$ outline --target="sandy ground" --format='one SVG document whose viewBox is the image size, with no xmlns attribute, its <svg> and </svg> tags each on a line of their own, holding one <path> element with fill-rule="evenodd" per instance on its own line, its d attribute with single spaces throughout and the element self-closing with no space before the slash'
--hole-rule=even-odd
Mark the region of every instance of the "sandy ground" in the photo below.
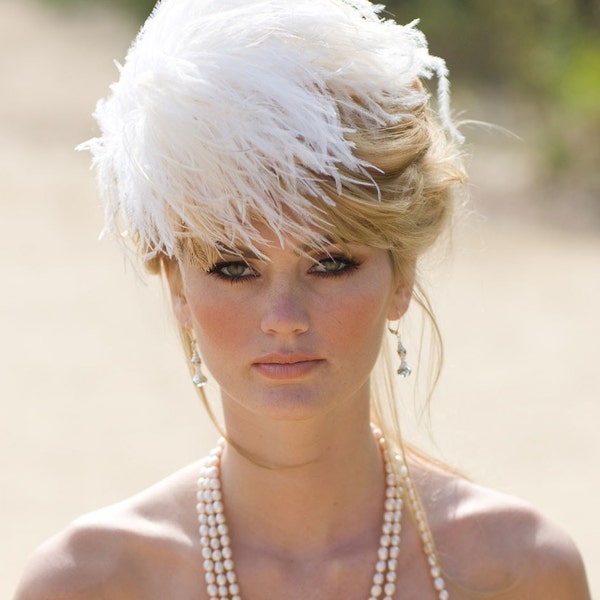
<svg viewBox="0 0 600 600">
<path fill-rule="evenodd" d="M 71 148 L 94 132 L 89 113 L 116 74 L 110 59 L 122 57 L 133 30 L 98 13 L 93 19 L 45 13 L 24 1 L 0 0 L 0 71 L 3 79 L 0 106 L 0 265 L 2 292 L 0 299 L 0 464 L 0 598 L 10 598 L 26 559 L 35 546 L 79 514 L 129 495 L 204 453 L 216 437 L 192 391 L 159 286 L 139 281 L 110 243 L 97 243 L 102 218 L 86 156 L 75 154 Z M 484 482 L 532 501 L 569 531 L 582 549 L 594 592 L 600 598 L 600 523 L 598 517 L 600 438 L 600 376 L 597 369 L 600 295 L 600 240 L 598 235 L 543 228 L 519 218 L 518 212 L 510 218 L 470 218 L 455 238 L 453 256 L 431 273 L 436 284 L 432 291 L 446 341 L 447 357 L 445 373 L 433 406 L 433 430 L 441 455 Z M 475 162 L 474 202 L 485 210 L 492 198 L 517 197 L 522 178 L 494 177 L 494 162 Z"/>
</svg>

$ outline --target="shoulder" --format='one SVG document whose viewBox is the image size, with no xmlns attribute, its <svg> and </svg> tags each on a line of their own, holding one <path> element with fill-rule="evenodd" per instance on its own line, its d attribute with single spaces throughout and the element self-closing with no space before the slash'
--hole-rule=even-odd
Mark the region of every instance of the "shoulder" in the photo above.
<svg viewBox="0 0 600 600">
<path fill-rule="evenodd" d="M 473 483 L 462 478 L 433 470 L 421 470 L 417 475 L 417 485 L 422 490 L 434 535 L 442 562 L 451 582 L 464 591 L 500 593 L 503 600 L 522 600 L 541 597 L 551 600 L 589 600 L 590 596 L 582 559 L 574 543 L 563 530 L 534 507 L 523 501 Z"/>
<path fill-rule="evenodd" d="M 194 562 L 195 542 L 195 490 L 193 474 L 196 470 L 192 467 L 182 471 L 124 502 L 93 512 L 74 521 L 63 531 L 41 545 L 29 559 L 14 600 L 101 600 L 118 597 L 135 597 L 154 598 L 153 594 L 140 589 L 140 585 L 148 585 L 166 569 L 180 572 L 184 579 L 186 568 Z"/>
<path fill-rule="evenodd" d="M 71 524 L 62 532 L 45 542 L 36 550 L 27 563 L 15 600 L 69 600 L 79 598 L 100 599 L 125 592 L 125 581 L 119 571 L 119 566 L 124 563 L 122 554 L 126 545 L 124 538 L 116 528 L 103 523 L 91 523 L 97 518 L 90 515 Z"/>
</svg>

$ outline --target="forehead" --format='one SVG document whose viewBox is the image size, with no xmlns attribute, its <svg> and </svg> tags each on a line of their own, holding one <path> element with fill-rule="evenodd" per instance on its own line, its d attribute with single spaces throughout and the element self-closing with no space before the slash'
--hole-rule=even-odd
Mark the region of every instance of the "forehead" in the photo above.
<svg viewBox="0 0 600 600">
<path fill-rule="evenodd" d="M 274 252 L 283 251 L 290 251 L 296 254 L 311 257 L 316 251 L 329 252 L 333 246 L 346 248 L 351 241 L 343 238 L 338 232 L 319 230 L 312 230 L 313 236 L 309 238 L 284 234 L 265 224 L 255 224 L 253 228 L 254 235 L 250 242 L 238 239 L 230 240 L 224 237 L 216 242 L 207 242 L 201 239 L 191 236 L 182 240 L 180 245 L 184 260 L 191 260 L 209 265 L 226 255 L 238 256 L 245 259 L 257 259 L 268 260 Z"/>
</svg>

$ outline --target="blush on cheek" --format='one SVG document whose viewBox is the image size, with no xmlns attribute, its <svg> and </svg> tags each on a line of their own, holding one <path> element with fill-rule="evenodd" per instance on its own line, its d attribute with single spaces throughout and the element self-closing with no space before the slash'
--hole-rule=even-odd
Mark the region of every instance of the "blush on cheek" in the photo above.
<svg viewBox="0 0 600 600">
<path fill-rule="evenodd" d="M 204 359 L 209 363 L 211 355 L 221 349 L 226 353 L 232 344 L 241 343 L 242 335 L 241 326 L 249 321 L 242 316 L 243 310 L 237 302 L 235 306 L 229 307 L 221 301 L 209 301 L 205 300 L 192 304 L 191 311 L 200 351 Z"/>
<path fill-rule="evenodd" d="M 384 324 L 387 313 L 387 306 L 381 296 L 370 289 L 358 294 L 354 293 L 351 297 L 336 300 L 337 306 L 332 307 L 331 312 L 332 321 L 337 321 L 342 330 L 337 335 L 352 347 L 357 344 L 360 337 L 380 339 L 380 333 L 378 323 Z"/>
</svg>

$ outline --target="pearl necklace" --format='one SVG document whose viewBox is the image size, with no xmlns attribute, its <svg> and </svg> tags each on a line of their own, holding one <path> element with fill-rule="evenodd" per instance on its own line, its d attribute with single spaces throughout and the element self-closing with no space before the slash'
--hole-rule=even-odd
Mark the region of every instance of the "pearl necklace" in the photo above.
<svg viewBox="0 0 600 600">
<path fill-rule="evenodd" d="M 392 600 L 396 590 L 396 585 L 403 500 L 405 493 L 415 518 L 429 566 L 434 588 L 440 600 L 449 600 L 438 562 L 432 538 L 425 515 L 402 455 L 395 454 L 393 463 L 385 440 L 379 429 L 372 428 L 381 450 L 386 474 L 386 487 L 382 529 L 369 600 Z M 209 600 L 241 600 L 240 590 L 235 571 L 228 529 L 225 518 L 220 479 L 220 461 L 225 442 L 222 438 L 204 461 L 198 481 L 197 508 L 202 557 Z"/>
</svg>

